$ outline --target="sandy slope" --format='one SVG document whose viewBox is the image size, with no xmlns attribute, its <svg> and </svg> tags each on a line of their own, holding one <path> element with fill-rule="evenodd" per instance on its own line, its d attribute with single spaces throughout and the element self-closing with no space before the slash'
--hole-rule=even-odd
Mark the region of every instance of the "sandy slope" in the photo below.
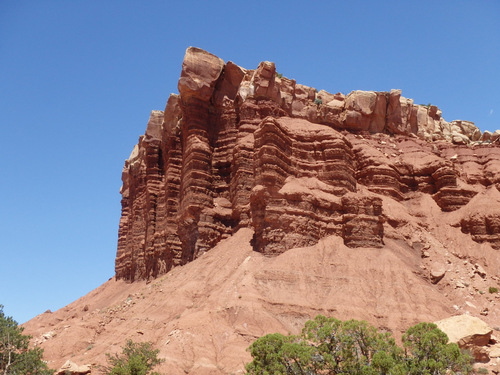
<svg viewBox="0 0 500 375">
<path fill-rule="evenodd" d="M 243 373 L 244 365 L 251 358 L 245 350 L 254 339 L 269 332 L 298 333 L 304 322 L 319 313 L 344 319 L 363 319 L 398 336 L 408 327 L 420 321 L 433 321 L 467 311 L 487 321 L 493 326 L 499 326 L 498 299 L 484 291 L 491 285 L 498 285 L 500 262 L 497 251 L 485 244 L 479 246 L 452 224 L 460 218 L 460 212 L 443 213 L 429 196 L 418 194 L 412 199 L 401 203 L 384 197 L 384 210 L 391 225 L 384 223 L 385 247 L 381 249 L 361 248 L 353 249 L 345 247 L 340 237 L 327 237 L 312 247 L 294 249 L 272 259 L 253 251 L 250 243 L 254 233 L 249 229 L 242 229 L 196 260 L 149 283 L 139 282 L 130 284 L 112 279 L 95 290 L 59 311 L 40 315 L 25 324 L 26 329 L 44 349 L 50 366 L 58 369 L 68 358 L 79 364 L 104 364 L 106 353 L 118 352 L 127 339 L 153 342 L 166 360 L 162 370 L 170 374 L 220 374 Z M 437 284 L 430 283 L 429 272 L 433 267 L 445 267 L 447 275 Z M 480 263 L 487 272 L 485 278 L 473 273 L 475 263 Z M 478 314 L 486 308 L 490 311 L 486 317 Z M 465 283 L 464 287 L 456 287 L 459 280 Z M 482 196 L 496 193 L 487 190 Z"/>
</svg>

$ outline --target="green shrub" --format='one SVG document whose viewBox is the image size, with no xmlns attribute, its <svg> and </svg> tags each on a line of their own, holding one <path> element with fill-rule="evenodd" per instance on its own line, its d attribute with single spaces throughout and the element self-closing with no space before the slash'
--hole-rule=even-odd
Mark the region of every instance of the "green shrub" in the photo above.
<svg viewBox="0 0 500 375">
<path fill-rule="evenodd" d="M 488 291 L 490 292 L 488 293 L 495 294 L 493 293 L 498 293 L 498 288 L 494 287 L 489 287 Z"/>
<path fill-rule="evenodd" d="M 0 373 L 4 375 L 52 375 L 54 370 L 49 369 L 43 359 L 43 349 L 39 348 L 29 349 L 29 344 L 30 336 L 22 334 L 24 328 L 18 326 L 17 322 L 11 317 L 6 317 L 3 312 L 3 305 L 0 305 Z"/>
<path fill-rule="evenodd" d="M 164 362 L 164 359 L 159 359 L 158 356 L 159 350 L 152 348 L 151 342 L 135 343 L 131 340 L 128 340 L 120 355 L 116 354 L 112 355 L 106 352 L 106 355 L 109 365 L 103 368 L 104 372 L 109 375 L 160 375 L 156 372 L 152 372 L 152 369 L 158 365 Z"/>
<path fill-rule="evenodd" d="M 248 348 L 254 360 L 245 366 L 248 374 L 360 374 L 373 375 L 377 374 L 406 375 L 428 374 L 439 375 L 460 373 L 465 374 L 472 374 L 471 357 L 460 350 L 456 344 L 447 344 L 448 338 L 446 334 L 438 329 L 436 325 L 431 323 L 421 323 L 407 330 L 403 337 L 404 350 L 396 345 L 394 338 L 388 333 L 382 333 L 366 322 L 353 320 L 343 321 L 318 315 L 314 320 L 307 321 L 300 336 L 286 336 L 276 333 L 259 338 Z"/>
<path fill-rule="evenodd" d="M 447 344 L 448 340 L 448 336 L 438 328 L 436 324 L 432 323 L 419 323 L 406 331 L 402 339 L 404 344 L 405 350 L 409 355 L 406 360 L 406 364 L 408 369 L 408 374 L 412 374 L 416 375 L 423 374 L 446 374 L 448 370 L 453 374 L 458 372 L 463 373 L 472 373 L 471 363 L 472 359 L 467 353 L 461 351 L 456 343 Z"/>
</svg>

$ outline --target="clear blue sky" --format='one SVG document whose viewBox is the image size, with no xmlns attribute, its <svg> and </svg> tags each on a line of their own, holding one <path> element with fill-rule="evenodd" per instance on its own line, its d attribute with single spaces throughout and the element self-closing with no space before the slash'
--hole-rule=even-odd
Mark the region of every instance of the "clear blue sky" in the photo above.
<svg viewBox="0 0 500 375">
<path fill-rule="evenodd" d="M 329 91 L 347 93 L 355 89 L 385 91 L 396 87 L 417 103 L 439 105 L 446 120 L 462 119 L 474 121 L 482 130 L 500 129 L 500 2 L 496 0 L 468 1 L 286 1 L 213 1 L 0 0 L 0 252 L 0 304 L 5 305 L 4 312 L 22 323 L 47 309 L 56 310 L 94 289 L 113 275 L 120 207 L 121 170 L 139 136 L 143 133 L 151 110 L 163 109 L 169 94 L 175 92 L 185 50 L 189 46 L 198 46 L 246 68 L 255 68 L 261 60 L 275 61 L 279 72 L 304 84 Z"/>
</svg>

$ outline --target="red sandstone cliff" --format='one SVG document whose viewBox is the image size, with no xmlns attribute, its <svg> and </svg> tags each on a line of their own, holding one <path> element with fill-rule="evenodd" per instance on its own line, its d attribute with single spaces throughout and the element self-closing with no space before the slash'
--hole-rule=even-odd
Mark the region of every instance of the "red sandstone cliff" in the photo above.
<svg viewBox="0 0 500 375">
<path fill-rule="evenodd" d="M 356 91 L 346 96 L 317 91 L 276 74 L 273 63 L 262 62 L 256 70 L 246 70 L 198 49 L 190 48 L 186 53 L 179 84 L 179 95 L 170 95 L 165 111 L 153 111 L 145 132 L 123 169 L 122 208 L 115 278 L 55 313 L 45 312 L 24 325 L 26 330 L 43 349 L 50 367 L 58 368 L 69 359 L 79 364 L 91 364 L 93 374 L 106 362 L 105 353 L 117 353 L 128 339 L 153 342 L 165 360 L 159 371 L 171 374 L 243 374 L 250 355 L 244 350 L 258 337 L 271 332 L 298 333 L 304 322 L 319 314 L 345 319 L 363 319 L 399 337 L 408 327 L 422 321 L 434 321 L 463 313 L 484 318 L 500 337 L 500 293 L 489 293 L 489 287 L 500 287 L 500 159 L 499 132 L 482 134 L 469 121 L 446 122 L 436 107 L 416 106 L 397 91 L 382 93 Z M 491 353 L 490 368 L 500 371 L 500 361 Z"/>
<path fill-rule="evenodd" d="M 171 94 L 164 112 L 153 110 L 146 131 L 123 168 L 122 210 L 115 270 L 117 278 L 130 281 L 154 278 L 169 271 L 173 267 L 188 263 L 243 227 L 254 228 L 253 250 L 266 254 L 279 254 L 291 248 L 313 245 L 327 235 L 340 236 L 348 247 L 383 247 L 385 212 L 380 196 L 387 196 L 399 201 L 406 201 L 415 193 L 429 194 L 443 211 L 454 211 L 466 205 L 479 191 L 500 186 L 500 133 L 482 133 L 470 121 L 445 122 L 438 107 L 417 105 L 401 96 L 401 91 L 381 92 L 354 91 L 347 95 L 332 94 L 299 84 L 278 74 L 272 62 L 262 62 L 256 70 L 247 70 L 197 48 L 187 48 L 178 85 L 179 95 Z M 469 233 L 475 241 L 491 243 L 497 249 L 500 245 L 500 215 L 476 212 L 462 219 L 460 225 L 464 233 Z M 363 188 L 374 194 L 358 194 Z"/>
</svg>

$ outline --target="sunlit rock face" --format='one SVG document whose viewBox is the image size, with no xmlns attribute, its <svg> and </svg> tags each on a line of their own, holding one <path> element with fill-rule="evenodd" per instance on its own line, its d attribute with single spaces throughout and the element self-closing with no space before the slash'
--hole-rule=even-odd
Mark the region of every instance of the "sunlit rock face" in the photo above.
<svg viewBox="0 0 500 375">
<path fill-rule="evenodd" d="M 401 90 L 386 92 L 355 91 L 348 94 L 332 94 L 299 84 L 276 73 L 274 62 L 263 62 L 254 70 L 247 70 L 200 49 L 191 47 L 186 51 L 178 86 L 179 94 L 171 94 L 164 111 L 152 111 L 145 133 L 139 140 L 123 169 L 122 206 L 115 271 L 117 278 L 130 281 L 154 278 L 176 266 L 192 261 L 240 228 L 251 227 L 254 231 L 254 250 L 269 255 L 276 255 L 293 248 L 314 245 L 321 238 L 331 235 L 342 237 L 346 247 L 384 247 L 384 226 L 399 224 L 386 221 L 382 196 L 402 202 L 414 194 L 430 194 L 442 211 L 455 211 L 468 204 L 480 188 L 500 186 L 500 137 L 480 132 L 470 121 L 445 122 L 438 107 L 417 105 L 401 96 Z M 491 242 L 498 248 L 500 232 L 497 216 L 471 215 L 461 222 L 462 230 L 478 242 Z"/>
</svg>

